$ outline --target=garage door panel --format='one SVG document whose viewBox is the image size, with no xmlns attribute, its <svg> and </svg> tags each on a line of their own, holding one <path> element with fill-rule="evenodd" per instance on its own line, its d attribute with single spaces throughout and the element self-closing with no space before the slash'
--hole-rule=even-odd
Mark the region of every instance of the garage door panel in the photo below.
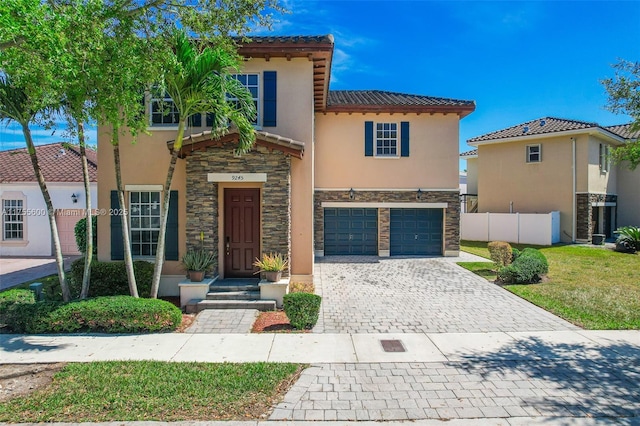
<svg viewBox="0 0 640 426">
<path fill-rule="evenodd" d="M 356 208 L 352 209 L 344 208 L 326 208 L 324 211 L 324 250 L 326 255 L 377 255 L 377 209 L 368 209 Z"/>
<path fill-rule="evenodd" d="M 438 255 L 442 253 L 443 210 L 439 209 L 390 209 L 390 255 Z"/>
</svg>

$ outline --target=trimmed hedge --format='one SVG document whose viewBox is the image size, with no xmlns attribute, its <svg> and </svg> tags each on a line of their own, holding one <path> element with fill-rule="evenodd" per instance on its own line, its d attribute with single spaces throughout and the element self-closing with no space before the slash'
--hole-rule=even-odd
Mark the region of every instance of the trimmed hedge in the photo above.
<svg viewBox="0 0 640 426">
<path fill-rule="evenodd" d="M 489 251 L 491 259 L 494 263 L 498 269 L 504 267 L 508 265 L 512 262 L 512 248 L 510 244 L 506 242 L 502 241 L 492 241 L 488 243 L 487 247 Z"/>
<path fill-rule="evenodd" d="M 500 269 L 497 275 L 499 280 L 505 283 L 510 283 L 525 284 L 534 283 L 540 281 L 542 275 L 548 273 L 548 263 L 546 257 L 538 250 L 531 248 L 524 248 L 518 255 L 511 264 Z"/>
<path fill-rule="evenodd" d="M 42 333 L 68 333 L 89 332 L 112 333 L 141 333 L 171 331 L 175 330 L 180 324 L 182 319 L 182 312 L 172 304 L 163 300 L 134 298 L 129 296 L 112 296 L 65 303 L 58 302 L 14 303 L 7 308 L 0 318 L 12 332 L 37 334 Z"/>
<path fill-rule="evenodd" d="M 21 306 L 25 304 L 31 304 L 35 303 L 34 291 L 22 289 L 14 289 L 6 291 L 0 293 L 0 326 L 7 324 L 14 321 L 13 317 L 15 314 L 14 306 Z"/>
<path fill-rule="evenodd" d="M 317 295 L 309 293 L 289 293 L 284 296 L 283 300 L 284 310 L 289 320 L 291 325 L 297 329 L 310 329 L 317 323 L 318 319 L 321 302 L 321 297 Z"/>
<path fill-rule="evenodd" d="M 91 267 L 91 278 L 89 290 L 89 297 L 125 295 L 130 295 L 125 265 L 124 261 L 112 262 L 105 262 L 93 261 Z M 137 284 L 138 292 L 141 297 L 149 297 L 154 268 L 154 264 L 144 261 L 134 261 L 133 264 Z M 79 296 L 81 288 L 84 269 L 84 258 L 80 258 L 72 263 L 70 273 L 71 277 L 70 284 L 70 288 L 73 295 Z"/>
</svg>

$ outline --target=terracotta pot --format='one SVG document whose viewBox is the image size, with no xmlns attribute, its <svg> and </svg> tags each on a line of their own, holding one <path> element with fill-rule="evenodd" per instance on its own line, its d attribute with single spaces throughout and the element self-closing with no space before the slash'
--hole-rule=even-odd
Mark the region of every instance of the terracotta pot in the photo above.
<svg viewBox="0 0 640 426">
<path fill-rule="evenodd" d="M 199 282 L 203 281 L 205 275 L 205 271 L 189 271 L 189 279 L 193 282 Z"/>
<path fill-rule="evenodd" d="M 264 278 L 268 281 L 273 282 L 279 282 L 282 276 L 282 271 L 264 271 Z"/>
</svg>

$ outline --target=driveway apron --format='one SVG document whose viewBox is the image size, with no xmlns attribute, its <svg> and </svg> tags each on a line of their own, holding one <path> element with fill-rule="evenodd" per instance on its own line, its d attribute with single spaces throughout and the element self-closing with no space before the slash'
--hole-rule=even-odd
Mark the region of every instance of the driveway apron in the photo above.
<svg viewBox="0 0 640 426">
<path fill-rule="evenodd" d="M 323 298 L 319 321 L 313 332 L 322 333 L 421 333 L 517 331 L 539 331 L 572 330 L 578 328 L 455 264 L 455 258 L 389 258 L 367 257 L 325 257 L 316 259 L 315 280 L 316 290 Z"/>
</svg>

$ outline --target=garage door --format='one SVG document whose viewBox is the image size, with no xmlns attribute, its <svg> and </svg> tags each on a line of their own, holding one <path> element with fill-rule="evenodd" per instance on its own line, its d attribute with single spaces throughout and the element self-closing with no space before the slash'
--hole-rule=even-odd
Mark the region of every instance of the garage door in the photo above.
<svg viewBox="0 0 640 426">
<path fill-rule="evenodd" d="M 324 208 L 324 251 L 325 255 L 377 255 L 377 224 L 378 220 L 377 209 L 353 208 Z"/>
<path fill-rule="evenodd" d="M 81 254 L 76 243 L 74 229 L 76 224 L 82 217 L 82 210 L 70 209 L 65 209 L 67 210 L 58 211 L 56 215 L 56 220 L 62 253 L 64 255 L 77 255 Z"/>
<path fill-rule="evenodd" d="M 390 255 L 442 255 L 443 209 L 390 209 Z"/>
</svg>

